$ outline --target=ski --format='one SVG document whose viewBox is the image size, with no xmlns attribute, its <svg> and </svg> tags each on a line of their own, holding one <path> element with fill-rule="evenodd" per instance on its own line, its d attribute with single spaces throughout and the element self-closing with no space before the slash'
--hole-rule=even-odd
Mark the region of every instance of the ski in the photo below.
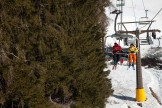
<svg viewBox="0 0 162 108">
<path fill-rule="evenodd" d="M 133 63 L 132 66 L 133 70 L 135 70 L 135 67 Z"/>
<path fill-rule="evenodd" d="M 134 64 L 129 63 L 127 70 L 130 69 L 131 66 L 134 71 L 135 69 L 135 68 Z"/>
<path fill-rule="evenodd" d="M 112 70 L 116 70 L 117 65 L 114 65 L 112 69 Z"/>
</svg>

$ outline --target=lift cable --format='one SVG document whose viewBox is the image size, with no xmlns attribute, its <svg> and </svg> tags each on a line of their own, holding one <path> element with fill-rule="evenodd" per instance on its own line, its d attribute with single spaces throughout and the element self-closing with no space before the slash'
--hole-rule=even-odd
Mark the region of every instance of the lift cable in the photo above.
<svg viewBox="0 0 162 108">
<path fill-rule="evenodd" d="M 134 3 L 133 0 L 132 0 L 132 4 L 133 10 L 135 21 L 136 22 L 136 16 L 134 7 Z M 135 23 L 136 25 L 136 29 L 138 27 L 137 24 L 138 23 Z"/>
<path fill-rule="evenodd" d="M 162 8 L 161 8 L 155 16 L 153 17 L 149 26 L 147 29 L 148 31 L 151 26 L 152 24 L 152 22 L 157 15 L 161 12 Z"/>
<path fill-rule="evenodd" d="M 144 0 L 142 0 L 143 5 L 145 13 L 146 13 L 146 17 L 144 18 L 147 18 L 147 11 L 149 10 L 146 10 L 144 2 Z"/>
</svg>

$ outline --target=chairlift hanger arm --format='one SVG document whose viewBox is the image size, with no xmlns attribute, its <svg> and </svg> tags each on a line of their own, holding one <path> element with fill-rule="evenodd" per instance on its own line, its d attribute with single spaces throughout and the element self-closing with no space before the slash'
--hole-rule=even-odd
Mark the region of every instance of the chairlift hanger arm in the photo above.
<svg viewBox="0 0 162 108">
<path fill-rule="evenodd" d="M 113 10 L 115 11 L 111 12 L 111 14 L 116 14 L 114 25 L 114 30 L 116 34 L 117 29 L 116 31 L 116 25 L 117 19 L 119 14 L 122 13 L 120 10 Z"/>
<path fill-rule="evenodd" d="M 114 28 L 115 34 L 117 30 L 116 29 L 116 25 L 117 19 L 119 14 L 116 14 L 114 26 Z"/>
</svg>

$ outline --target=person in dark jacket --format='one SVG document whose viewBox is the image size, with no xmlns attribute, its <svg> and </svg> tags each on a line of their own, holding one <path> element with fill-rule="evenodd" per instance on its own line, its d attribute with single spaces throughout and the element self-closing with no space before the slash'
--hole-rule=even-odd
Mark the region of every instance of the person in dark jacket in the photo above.
<svg viewBox="0 0 162 108">
<path fill-rule="evenodd" d="M 112 51 L 113 55 L 113 59 L 114 63 L 113 69 L 116 69 L 117 63 L 119 62 L 120 58 L 120 54 L 118 53 L 121 53 L 122 49 L 120 45 L 115 42 L 113 48 L 113 53 Z"/>
</svg>

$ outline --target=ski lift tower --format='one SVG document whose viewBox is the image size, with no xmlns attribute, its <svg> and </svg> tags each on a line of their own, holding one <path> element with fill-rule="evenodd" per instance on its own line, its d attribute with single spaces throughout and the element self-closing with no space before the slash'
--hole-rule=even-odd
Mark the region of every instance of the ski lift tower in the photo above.
<svg viewBox="0 0 162 108">
<path fill-rule="evenodd" d="M 143 87 L 142 75 L 141 62 L 140 46 L 139 39 L 140 34 L 148 32 L 159 32 L 161 31 L 157 29 L 149 30 L 140 30 L 137 28 L 136 30 L 132 31 L 120 31 L 118 32 L 122 34 L 123 33 L 128 33 L 136 35 L 136 46 L 139 50 L 137 54 L 137 58 L 136 71 L 136 81 L 137 85 L 136 88 L 137 86 L 136 91 L 136 101 L 141 102 L 145 101 L 146 99 L 145 91 Z M 140 23 L 138 22 L 125 22 L 126 23 Z M 124 25 L 124 21 L 123 23 Z"/>
<path fill-rule="evenodd" d="M 140 21 L 136 22 L 138 21 L 132 22 L 122 22 L 123 27 L 125 25 L 123 24 L 138 23 L 144 23 L 149 22 L 149 26 L 148 26 L 147 30 L 139 30 L 137 26 L 137 29 L 133 31 L 127 31 L 127 30 L 125 27 L 126 31 L 118 31 L 118 33 L 123 34 L 123 33 L 127 33 L 128 35 L 128 33 L 136 35 L 136 46 L 139 50 L 137 54 L 135 55 L 137 55 L 137 59 L 136 72 L 136 88 L 137 86 L 136 91 L 136 101 L 141 102 L 146 101 L 146 97 L 144 88 L 143 87 L 142 75 L 141 62 L 140 46 L 139 39 L 140 34 L 144 33 L 155 32 L 153 33 L 158 32 L 162 32 L 158 29 L 150 29 L 151 26 L 154 21 L 153 21 L 156 16 L 160 13 L 161 10 L 162 12 L 162 7 L 158 12 L 153 18 L 151 21 Z M 147 13 L 146 16 L 147 18 Z"/>
</svg>

